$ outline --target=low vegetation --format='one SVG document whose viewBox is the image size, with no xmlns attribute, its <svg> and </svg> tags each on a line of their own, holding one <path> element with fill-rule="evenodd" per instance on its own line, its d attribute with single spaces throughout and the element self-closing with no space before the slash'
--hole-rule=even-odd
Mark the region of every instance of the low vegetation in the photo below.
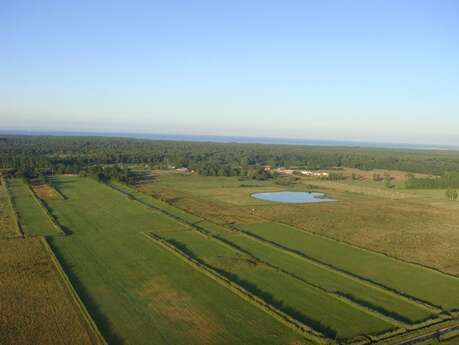
<svg viewBox="0 0 459 345">
<path fill-rule="evenodd" d="M 51 235 L 60 234 L 60 229 L 56 227 L 52 220 L 47 214 L 46 210 L 39 199 L 34 195 L 27 182 L 24 179 L 16 178 L 14 179 L 8 179 L 8 187 L 11 194 L 12 203 L 14 208 L 17 213 L 19 223 L 22 230 L 27 236 Z"/>
<path fill-rule="evenodd" d="M 32 344 L 55 345 L 60 344 L 64 345 L 71 344 L 94 345 L 103 343 L 88 325 L 75 303 L 70 293 L 45 248 L 41 239 L 37 238 L 28 239 L 0 240 L 0 265 L 1 269 L 0 290 L 1 311 L 0 316 L 0 343 L 22 345 Z"/>
<path fill-rule="evenodd" d="M 201 273 L 190 269 L 187 264 L 147 239 L 141 232 L 156 231 L 163 234 L 186 232 L 188 228 L 171 217 L 150 208 L 105 185 L 88 178 L 72 177 L 58 177 L 52 183 L 65 196 L 65 200 L 49 200 L 48 204 L 52 213 L 59 221 L 62 226 L 71 230 L 72 236 L 54 237 L 50 240 L 51 247 L 62 264 L 71 281 L 99 328 L 110 344 L 132 343 L 137 344 L 169 344 L 230 344 L 239 343 L 258 344 L 301 343 L 301 336 L 275 319 L 265 312 L 250 304 Z"/>
<path fill-rule="evenodd" d="M 456 174 L 445 172 L 456 168 L 457 156 L 454 152 L 435 153 L 437 160 L 432 165 L 432 151 L 384 150 L 233 144 L 212 144 L 97 138 L 35 138 L 6 136 L 0 149 L 0 168 L 4 166 L 0 198 L 0 238 L 7 250 L 1 253 L 11 280 L 0 291 L 15 288 L 15 284 L 23 284 L 16 291 L 3 293 L 12 312 L 17 291 L 26 297 L 18 306 L 18 317 L 8 319 L 8 333 L 0 329 L 1 343 L 17 338 L 22 344 L 47 322 L 41 308 L 28 322 L 21 307 L 43 303 L 37 296 L 47 298 L 56 315 L 68 309 L 67 320 L 41 335 L 45 345 L 55 336 L 58 344 L 68 324 L 77 325 L 69 334 L 70 342 L 81 333 L 84 344 L 104 343 L 98 329 L 109 344 L 333 344 L 383 342 L 391 343 L 456 323 L 459 313 L 459 246 L 457 194 Z M 252 198 L 251 193 L 285 191 L 319 191 L 338 201 L 332 203 L 311 205 L 270 203 Z M 50 297 L 39 289 L 32 293 L 30 284 L 42 284 L 47 290 L 53 283 L 57 293 Z M 16 327 L 23 319 L 30 328 L 20 339 Z M 53 297 L 67 302 L 55 308 Z M 25 254 L 13 261 L 13 250 Z M 283 166 L 294 166 L 290 169 L 277 169 Z"/>
</svg>

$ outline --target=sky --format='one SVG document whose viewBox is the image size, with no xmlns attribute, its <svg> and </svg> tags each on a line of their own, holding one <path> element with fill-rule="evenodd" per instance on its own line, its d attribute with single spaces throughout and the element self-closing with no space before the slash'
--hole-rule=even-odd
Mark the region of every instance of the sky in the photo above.
<svg viewBox="0 0 459 345">
<path fill-rule="evenodd" d="M 0 130 L 29 130 L 125 132 L 243 136 L 459 145 L 459 0 L 395 0 L 237 1 L 146 1 L 94 1 L 0 0 Z"/>
</svg>

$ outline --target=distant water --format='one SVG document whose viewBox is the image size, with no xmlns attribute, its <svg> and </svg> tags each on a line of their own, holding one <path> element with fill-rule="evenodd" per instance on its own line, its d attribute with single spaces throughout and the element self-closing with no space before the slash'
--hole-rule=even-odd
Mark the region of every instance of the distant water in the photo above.
<svg viewBox="0 0 459 345">
<path fill-rule="evenodd" d="M 39 135 L 62 136 L 82 136 L 113 137 L 144 139 L 154 140 L 177 141 L 205 142 L 228 143 L 242 143 L 265 144 L 292 145 L 327 146 L 336 146 L 357 147 L 376 148 L 433 150 L 459 150 L 459 146 L 449 145 L 389 143 L 350 141 L 328 140 L 280 138 L 258 137 L 224 136 L 198 135 L 168 134 L 142 133 L 101 132 L 45 131 L 4 130 L 0 130 L 0 134 L 13 135 Z"/>
<path fill-rule="evenodd" d="M 316 192 L 292 192 L 287 191 L 283 192 L 256 193 L 251 194 L 251 196 L 257 199 L 268 201 L 284 203 L 318 203 L 336 201 L 336 200 L 326 197 L 325 194 Z"/>
</svg>

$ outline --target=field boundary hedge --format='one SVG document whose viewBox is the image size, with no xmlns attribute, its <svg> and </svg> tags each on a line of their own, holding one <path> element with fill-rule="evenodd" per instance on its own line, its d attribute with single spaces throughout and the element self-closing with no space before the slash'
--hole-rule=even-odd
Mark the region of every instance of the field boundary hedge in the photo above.
<svg viewBox="0 0 459 345">
<path fill-rule="evenodd" d="M 1 181 L 2 187 L 3 188 L 7 199 L 8 205 L 10 207 L 14 225 L 15 228 L 17 233 L 17 237 L 24 238 L 25 238 L 25 234 L 19 221 L 18 214 L 18 213 L 14 205 L 13 199 L 10 193 L 7 180 L 3 177 L 1 177 Z"/>
<path fill-rule="evenodd" d="M 272 316 L 285 325 L 294 330 L 306 338 L 318 344 L 326 344 L 330 341 L 320 333 L 306 325 L 298 321 L 249 292 L 239 285 L 233 282 L 219 273 L 191 257 L 155 234 L 142 232 L 141 234 L 153 241 L 183 261 L 221 285 L 227 288 L 240 297 L 244 299 L 262 310 Z"/>
<path fill-rule="evenodd" d="M 100 332 L 97 326 L 84 305 L 59 262 L 57 258 L 51 248 L 46 237 L 39 237 L 44 247 L 51 259 L 55 268 L 64 285 L 67 292 L 71 299 L 72 303 L 76 306 L 78 314 L 86 325 L 90 337 L 92 342 L 96 345 L 108 345 L 108 344 Z"/>
</svg>

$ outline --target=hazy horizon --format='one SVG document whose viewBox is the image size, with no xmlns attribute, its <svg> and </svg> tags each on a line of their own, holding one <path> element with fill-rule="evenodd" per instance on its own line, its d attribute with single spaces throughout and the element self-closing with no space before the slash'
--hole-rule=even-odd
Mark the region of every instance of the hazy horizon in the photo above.
<svg viewBox="0 0 459 345">
<path fill-rule="evenodd" d="M 218 3 L 209 1 L 153 3 L 148 1 L 120 2 L 69 2 L 45 1 L 37 3 L 17 1 L 4 4 L 1 12 L 0 52 L 4 58 L 0 67 L 0 129 L 4 130 L 144 133 L 230 136 L 441 145 L 459 145 L 459 5 L 458 1 L 403 1 L 244 2 Z"/>
</svg>

